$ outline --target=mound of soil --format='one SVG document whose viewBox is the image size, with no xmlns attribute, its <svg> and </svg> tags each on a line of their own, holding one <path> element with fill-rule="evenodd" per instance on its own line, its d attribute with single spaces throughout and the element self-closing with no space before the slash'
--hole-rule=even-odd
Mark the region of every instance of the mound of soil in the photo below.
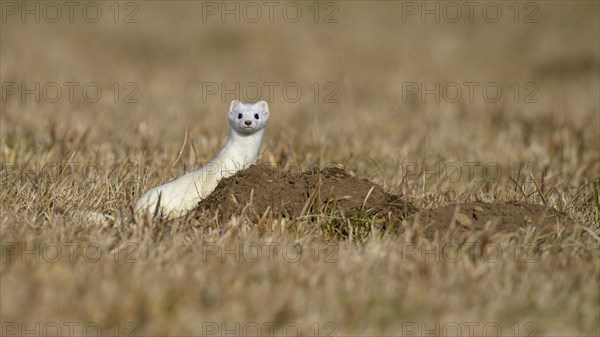
<svg viewBox="0 0 600 337">
<path fill-rule="evenodd" d="M 421 227 L 425 236 L 432 237 L 436 232 L 443 233 L 452 228 L 458 232 L 481 231 L 487 228 L 494 232 L 514 232 L 530 226 L 537 226 L 540 230 L 549 229 L 558 223 L 571 224 L 576 223 L 562 212 L 539 205 L 512 203 L 493 203 L 473 202 L 449 205 L 435 209 L 420 212 L 410 203 L 403 200 L 401 196 L 390 194 L 384 191 L 382 187 L 365 179 L 353 177 L 342 169 L 334 167 L 300 173 L 286 172 L 274 169 L 266 165 L 255 165 L 228 178 L 222 179 L 213 193 L 199 203 L 195 213 L 199 216 L 205 211 L 218 212 L 223 220 L 227 220 L 233 215 L 240 214 L 246 207 L 257 217 L 262 216 L 269 209 L 276 216 L 295 218 L 307 215 L 323 214 L 344 219 L 365 218 L 386 219 L 386 225 L 397 225 L 402 219 L 413 218 Z"/>
<path fill-rule="evenodd" d="M 277 214 L 287 217 L 297 217 L 309 214 L 326 214 L 350 218 L 358 216 L 374 216 L 382 218 L 401 219 L 416 211 L 413 205 L 402 200 L 400 196 L 387 194 L 382 187 L 367 180 L 354 177 L 342 169 L 333 167 L 327 168 L 320 171 L 316 169 L 301 173 L 286 172 L 274 169 L 266 165 L 255 165 L 228 178 L 222 179 L 213 193 L 199 203 L 197 211 L 218 211 L 224 219 L 228 219 L 234 214 L 239 214 L 246 205 L 251 204 L 253 209 L 258 215 L 262 215 L 268 208 Z"/>
<path fill-rule="evenodd" d="M 522 228 L 531 226 L 535 226 L 543 231 L 550 228 L 558 223 L 567 224 L 574 224 L 574 221 L 565 214 L 550 208 L 539 205 L 523 204 L 514 202 L 510 203 L 496 203 L 468 202 L 470 203 L 453 204 L 431 210 L 425 212 L 421 212 L 419 222 L 426 227 L 425 234 L 432 235 L 435 231 L 442 232 L 447 230 L 453 221 L 457 229 L 471 231 L 484 230 L 487 226 L 494 232 L 515 232 Z"/>
</svg>

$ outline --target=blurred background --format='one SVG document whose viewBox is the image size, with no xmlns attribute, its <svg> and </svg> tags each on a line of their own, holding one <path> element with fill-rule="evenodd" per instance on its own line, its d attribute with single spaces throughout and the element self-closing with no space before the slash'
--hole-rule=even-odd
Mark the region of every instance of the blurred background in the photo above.
<svg viewBox="0 0 600 337">
<path fill-rule="evenodd" d="M 353 161 L 349 157 L 370 154 L 376 162 L 397 158 L 423 157 L 424 151 L 449 155 L 458 160 L 525 160 L 514 156 L 514 146 L 530 144 L 534 127 L 548 132 L 538 134 L 541 147 L 563 127 L 574 128 L 582 138 L 571 141 L 598 147 L 599 33 L 598 2 L 480 2 L 468 6 L 459 2 L 391 2 L 377 1 L 325 2 L 283 2 L 269 5 L 258 2 L 81 2 L 71 7 L 62 3 L 30 2 L 2 2 L 1 73 L 3 83 L 2 136 L 5 141 L 29 135 L 41 143 L 50 133 L 42 131 L 54 126 L 57 133 L 89 128 L 96 142 L 139 147 L 141 138 L 153 145 L 173 150 L 180 148 L 186 128 L 192 136 L 222 142 L 226 136 L 225 112 L 232 99 L 269 101 L 272 114 L 265 145 L 272 150 L 297 151 L 296 142 L 313 146 L 329 161 Z M 535 162 L 552 160 L 549 152 L 532 150 L 520 154 Z M 38 91 L 40 103 L 33 94 L 23 94 L 24 89 Z M 63 94 L 55 99 L 58 86 Z"/>
</svg>

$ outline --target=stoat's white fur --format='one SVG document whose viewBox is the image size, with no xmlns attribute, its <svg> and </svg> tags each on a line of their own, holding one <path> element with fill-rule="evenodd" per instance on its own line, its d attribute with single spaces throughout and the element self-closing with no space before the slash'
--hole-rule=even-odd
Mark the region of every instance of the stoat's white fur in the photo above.
<svg viewBox="0 0 600 337">
<path fill-rule="evenodd" d="M 248 167 L 257 161 L 262 140 L 266 125 L 269 118 L 269 111 L 268 104 L 263 101 L 245 104 L 235 100 L 230 105 L 228 116 L 230 126 L 229 137 L 225 145 L 220 151 L 217 156 L 206 165 L 198 170 L 190 172 L 171 181 L 147 191 L 137 202 L 134 208 L 134 215 L 140 215 L 146 212 L 154 213 L 158 205 L 162 216 L 172 218 L 182 216 L 197 206 L 198 202 L 208 196 L 216 187 L 219 181 L 223 178 L 231 176 L 238 171 Z"/>
</svg>

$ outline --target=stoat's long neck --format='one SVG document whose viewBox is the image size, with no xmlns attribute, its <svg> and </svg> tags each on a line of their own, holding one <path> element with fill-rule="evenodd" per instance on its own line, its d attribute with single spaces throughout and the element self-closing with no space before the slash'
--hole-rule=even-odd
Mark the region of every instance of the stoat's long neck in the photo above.
<svg viewBox="0 0 600 337">
<path fill-rule="evenodd" d="M 262 140 L 264 132 L 264 129 L 258 131 L 252 134 L 238 134 L 231 126 L 230 128 L 229 137 L 225 145 L 214 160 L 224 165 L 229 170 L 237 170 L 245 168 L 253 164 L 257 161 Z"/>
</svg>

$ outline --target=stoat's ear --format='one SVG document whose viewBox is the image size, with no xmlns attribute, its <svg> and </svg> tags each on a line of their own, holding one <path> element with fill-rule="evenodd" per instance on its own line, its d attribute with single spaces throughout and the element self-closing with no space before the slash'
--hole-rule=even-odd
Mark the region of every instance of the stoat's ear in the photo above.
<svg viewBox="0 0 600 337">
<path fill-rule="evenodd" d="M 233 100 L 231 103 L 228 111 L 228 115 L 232 115 L 237 109 L 241 102 L 237 100 Z"/>
<path fill-rule="evenodd" d="M 269 115 L 269 108 L 267 102 L 263 101 L 260 101 L 256 103 L 256 107 L 257 105 L 259 107 L 262 114 L 264 116 L 268 117 Z"/>
</svg>

